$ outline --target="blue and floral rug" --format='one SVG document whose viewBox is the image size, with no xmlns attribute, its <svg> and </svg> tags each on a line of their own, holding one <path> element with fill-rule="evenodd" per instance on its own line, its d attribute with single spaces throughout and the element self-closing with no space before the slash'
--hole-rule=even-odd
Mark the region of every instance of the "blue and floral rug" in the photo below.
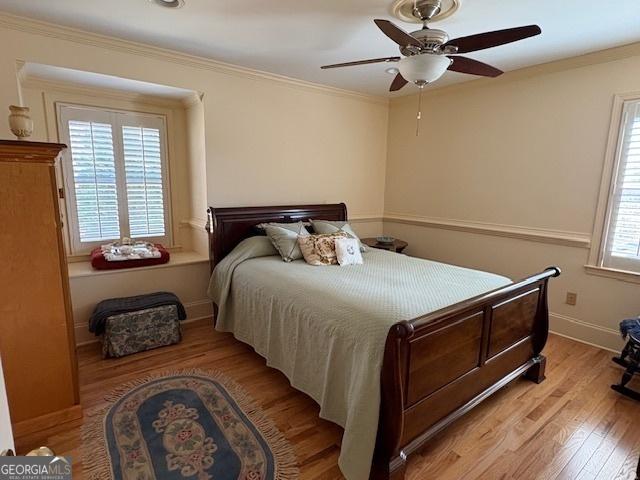
<svg viewBox="0 0 640 480">
<path fill-rule="evenodd" d="M 295 480 L 298 476 L 295 456 L 291 447 L 278 429 L 255 405 L 253 401 L 233 382 L 217 373 L 192 371 L 148 377 L 123 386 L 107 397 L 109 407 L 89 414 L 83 428 L 83 468 L 87 478 L 122 480 L 134 479 L 193 480 Z"/>
</svg>

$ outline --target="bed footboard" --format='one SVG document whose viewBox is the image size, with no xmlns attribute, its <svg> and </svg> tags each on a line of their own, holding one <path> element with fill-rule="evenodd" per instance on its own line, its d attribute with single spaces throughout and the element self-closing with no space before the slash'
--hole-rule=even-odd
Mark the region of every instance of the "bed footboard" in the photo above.
<svg viewBox="0 0 640 480">
<path fill-rule="evenodd" d="M 433 436 L 495 392 L 522 374 L 538 383 L 544 380 L 545 359 L 541 354 L 547 340 L 549 324 L 547 298 L 548 279 L 560 275 L 558 267 L 551 267 L 543 272 L 507 286 L 413 320 L 400 322 L 392 327 L 387 338 L 381 378 L 382 399 L 377 442 L 371 478 L 400 479 L 404 477 L 407 457 L 420 448 Z"/>
</svg>

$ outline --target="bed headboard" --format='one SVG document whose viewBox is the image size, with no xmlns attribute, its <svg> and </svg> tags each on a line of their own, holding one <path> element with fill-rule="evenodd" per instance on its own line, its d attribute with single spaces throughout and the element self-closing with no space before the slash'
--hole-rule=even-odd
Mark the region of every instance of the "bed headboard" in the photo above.
<svg viewBox="0 0 640 480">
<path fill-rule="evenodd" d="M 305 221 L 312 219 L 321 219 L 339 221 L 347 221 L 347 209 L 344 203 L 338 204 L 308 205 L 276 206 L 216 208 L 211 206 L 208 210 L 207 230 L 209 234 L 209 245 L 211 269 L 241 241 L 256 234 L 254 226 L 261 223 L 271 222 L 286 223 Z"/>
</svg>

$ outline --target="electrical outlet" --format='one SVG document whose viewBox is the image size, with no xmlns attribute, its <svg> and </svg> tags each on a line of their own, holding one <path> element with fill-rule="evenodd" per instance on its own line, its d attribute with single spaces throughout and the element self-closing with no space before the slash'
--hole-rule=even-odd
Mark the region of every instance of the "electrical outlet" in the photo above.
<svg viewBox="0 0 640 480">
<path fill-rule="evenodd" d="M 573 306 L 575 306 L 577 303 L 577 293 L 571 292 L 567 292 L 566 297 L 566 304 Z"/>
</svg>

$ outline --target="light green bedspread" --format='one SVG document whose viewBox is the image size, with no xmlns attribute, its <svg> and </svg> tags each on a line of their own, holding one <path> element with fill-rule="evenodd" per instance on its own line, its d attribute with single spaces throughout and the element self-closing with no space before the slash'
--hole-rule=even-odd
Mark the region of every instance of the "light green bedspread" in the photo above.
<svg viewBox="0 0 640 480">
<path fill-rule="evenodd" d="M 253 237 L 243 241 L 219 263 L 212 275 L 208 295 L 219 307 L 217 330 L 233 332 L 236 338 L 250 345 L 267 360 L 267 364 L 283 372 L 295 388 L 306 393 L 321 406 L 320 416 L 344 427 L 339 465 L 347 480 L 366 480 L 369 474 L 376 437 L 380 400 L 380 377 L 385 341 L 390 327 L 398 321 L 411 319 L 511 283 L 506 277 L 373 249 L 364 252 L 364 265 L 316 267 L 300 260 L 285 264 L 265 237 Z"/>
</svg>

